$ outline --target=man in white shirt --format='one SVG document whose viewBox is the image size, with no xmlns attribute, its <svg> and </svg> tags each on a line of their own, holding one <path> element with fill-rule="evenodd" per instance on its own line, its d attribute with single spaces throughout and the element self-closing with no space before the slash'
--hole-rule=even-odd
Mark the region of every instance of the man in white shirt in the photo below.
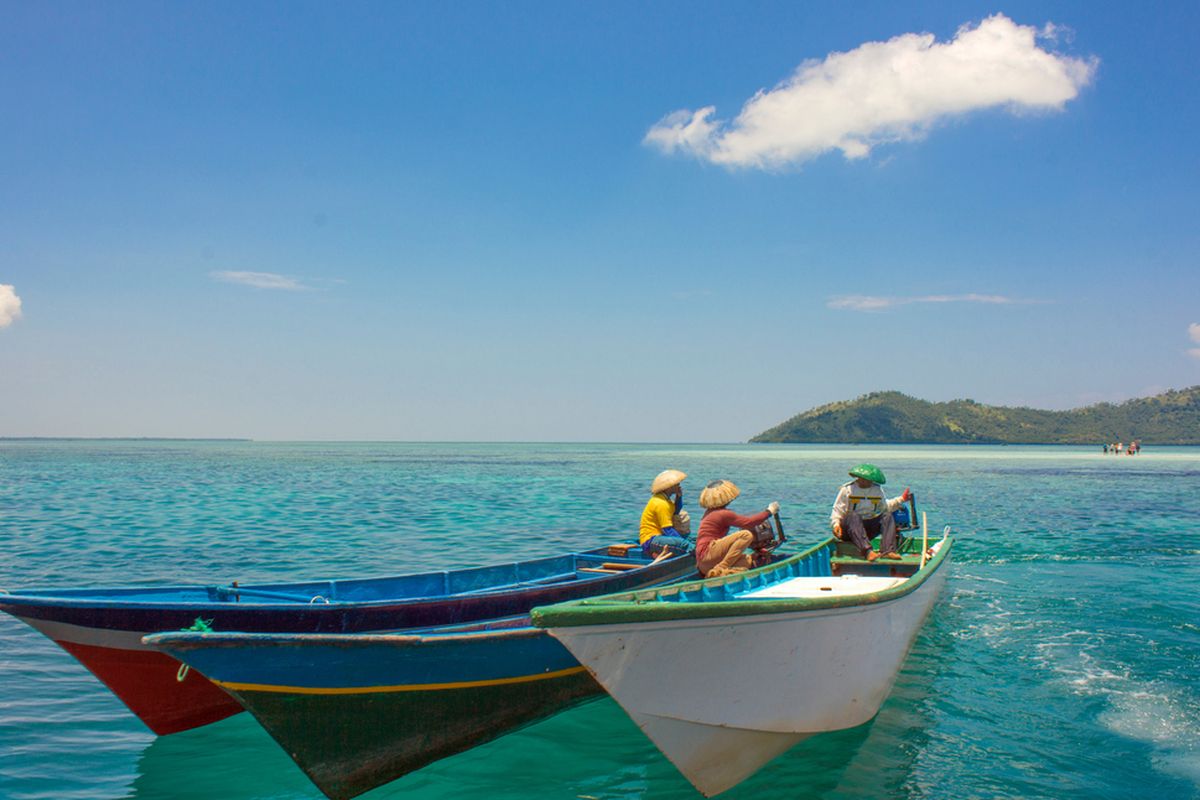
<svg viewBox="0 0 1200 800">
<path fill-rule="evenodd" d="M 854 479 L 840 488 L 831 513 L 831 527 L 836 538 L 851 542 L 866 560 L 874 561 L 880 557 L 899 560 L 901 556 L 896 551 L 896 528 L 892 513 L 903 505 L 912 495 L 907 487 L 901 496 L 889 500 L 880 487 L 887 481 L 883 473 L 876 465 L 863 463 L 850 470 L 849 475 Z M 880 536 L 880 552 L 874 551 L 871 546 L 871 538 Z"/>
</svg>

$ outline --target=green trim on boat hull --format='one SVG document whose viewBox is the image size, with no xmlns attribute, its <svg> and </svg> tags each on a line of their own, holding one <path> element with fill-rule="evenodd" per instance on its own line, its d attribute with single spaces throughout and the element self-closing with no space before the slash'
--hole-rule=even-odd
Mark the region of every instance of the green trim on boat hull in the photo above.
<svg viewBox="0 0 1200 800">
<path fill-rule="evenodd" d="M 808 598 L 739 599 L 710 602 L 676 601 L 665 599 L 705 587 L 735 586 L 790 567 L 824 549 L 832 549 L 837 541 L 831 538 L 807 550 L 776 563 L 744 573 L 671 585 L 663 588 L 621 593 L 533 609 L 532 618 L 535 625 L 544 628 L 554 628 L 726 617 L 740 617 L 859 606 L 895 600 L 914 591 L 945 563 L 953 544 L 953 537 L 947 537 L 935 555 L 909 579 L 897 586 L 873 594 Z"/>
<path fill-rule="evenodd" d="M 243 691 L 230 692 L 282 746 L 324 794 L 335 800 L 347 800 L 447 756 L 453 755 L 551 715 L 567 707 L 600 695 L 603 689 L 584 671 L 549 680 L 442 691 L 386 692 L 367 694 L 339 695 Z"/>
</svg>

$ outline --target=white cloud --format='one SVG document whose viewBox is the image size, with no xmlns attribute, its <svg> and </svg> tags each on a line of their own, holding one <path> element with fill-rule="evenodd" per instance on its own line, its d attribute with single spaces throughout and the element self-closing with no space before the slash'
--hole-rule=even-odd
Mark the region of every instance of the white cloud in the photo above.
<svg viewBox="0 0 1200 800">
<path fill-rule="evenodd" d="M 832 309 L 866 311 L 873 311 L 882 310 L 898 304 L 898 298 L 860 295 L 850 295 L 831 298 L 826 305 Z"/>
<path fill-rule="evenodd" d="M 0 284 L 0 328 L 5 328 L 21 317 L 21 308 L 22 302 L 20 298 L 15 292 L 15 286 L 6 284 Z"/>
<path fill-rule="evenodd" d="M 216 280 L 249 286 L 262 289 L 276 289 L 296 291 L 310 288 L 297 280 L 279 274 L 262 272 L 242 271 L 217 271 L 209 273 L 211 277 Z"/>
<path fill-rule="evenodd" d="M 1026 304 L 1037 301 L 1016 299 L 1000 295 L 990 295 L 971 293 L 958 295 L 930 295 L 910 297 L 896 297 L 861 295 L 848 295 L 831 298 L 827 303 L 828 308 L 840 310 L 867 311 L 879 311 L 898 306 L 920 303 L 971 303 L 1001 305 Z"/>
<path fill-rule="evenodd" d="M 1002 106 L 1014 113 L 1024 110 L 1061 110 L 1094 76 L 1099 59 L 1075 59 L 1040 48 L 1037 40 L 1054 41 L 1063 29 L 1049 24 L 1041 29 L 1017 24 L 1000 13 L 972 26 L 962 26 L 950 42 L 938 43 L 932 34 L 907 33 L 883 42 L 868 42 L 848 52 L 831 53 L 822 61 L 810 60 L 801 64 L 793 75 L 770 90 L 760 90 L 731 122 L 715 119 L 715 106 L 672 112 L 649 130 L 643 141 L 668 153 L 680 152 L 726 166 L 770 168 L 796 164 L 837 148 L 848 159 L 863 158 L 880 143 L 919 140 L 938 121 L 977 110 Z"/>
<path fill-rule="evenodd" d="M 1200 323 L 1191 323 L 1188 327 L 1188 335 L 1192 342 L 1196 343 L 1200 343 Z M 1191 357 L 1200 359 L 1200 348 L 1191 348 L 1186 351 Z"/>
</svg>

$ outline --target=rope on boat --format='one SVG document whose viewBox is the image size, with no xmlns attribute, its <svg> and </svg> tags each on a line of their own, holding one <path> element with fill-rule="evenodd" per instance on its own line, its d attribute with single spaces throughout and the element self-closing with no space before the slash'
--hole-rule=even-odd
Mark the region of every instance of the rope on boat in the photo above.
<svg viewBox="0 0 1200 800">
<path fill-rule="evenodd" d="M 318 601 L 324 604 L 329 604 L 330 602 L 327 598 L 321 595 L 315 595 L 310 599 L 309 604 L 314 604 L 318 602 Z"/>
<path fill-rule="evenodd" d="M 180 630 L 187 632 L 195 632 L 206 633 L 214 631 L 211 626 L 213 619 L 205 620 L 199 617 L 197 617 L 191 626 Z M 188 664 L 182 663 L 177 673 L 176 678 L 177 682 L 183 682 L 191 670 Z"/>
</svg>

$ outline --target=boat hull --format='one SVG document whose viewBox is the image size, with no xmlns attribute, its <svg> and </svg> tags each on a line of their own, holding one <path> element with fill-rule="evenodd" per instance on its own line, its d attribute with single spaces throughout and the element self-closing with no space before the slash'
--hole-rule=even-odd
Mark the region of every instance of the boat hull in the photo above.
<svg viewBox="0 0 1200 800">
<path fill-rule="evenodd" d="M 453 635 L 401 636 L 287 636 L 162 634 L 147 639 L 201 670 L 238 700 L 326 795 L 337 800 L 353 797 L 437 760 L 468 749 L 602 693 L 601 688 L 559 642 L 520 619 L 511 628 Z"/>
<path fill-rule="evenodd" d="M 181 668 L 181 664 L 168 656 L 148 650 L 128 650 L 95 647 L 58 641 L 59 645 L 73 656 L 93 674 L 157 735 L 168 735 L 217 722 L 244 710 L 238 702 L 201 675 Z"/>
<path fill-rule="evenodd" d="M 236 700 L 198 673 L 185 669 L 177 660 L 140 644 L 142 632 L 85 627 L 19 616 L 17 617 L 53 641 L 78 661 L 115 695 L 156 735 L 167 735 L 220 721 L 243 710 Z"/>
<path fill-rule="evenodd" d="M 748 611 L 763 608 L 762 601 L 728 600 L 720 615 L 558 627 L 549 627 L 681 772 L 707 797 L 727 790 L 800 741 L 817 733 L 855 727 L 873 718 L 889 694 L 899 670 L 946 579 L 941 558 L 910 592 L 892 592 L 889 599 L 866 598 L 862 603 L 811 607 L 743 615 L 731 614 L 728 604 L 744 603 Z"/>
<path fill-rule="evenodd" d="M 157 735 L 169 734 L 208 724 L 240 712 L 243 707 L 223 690 L 170 656 L 146 647 L 141 640 L 150 633 L 190 628 L 199 617 L 218 630 L 294 633 L 362 633 L 443 626 L 527 614 L 533 606 L 684 577 L 695 568 L 687 559 L 674 559 L 614 574 L 580 573 L 577 579 L 504 588 L 495 585 L 565 568 L 561 560 L 584 557 L 599 561 L 609 558 L 603 548 L 578 556 L 561 556 L 514 564 L 446 572 L 349 581 L 243 587 L 218 599 L 213 587 L 170 587 L 0 595 L 0 608 L 47 636 L 82 663 Z M 263 601 L 290 591 L 300 594 L 295 602 Z M 434 594 L 456 581 L 462 591 L 448 597 Z M 388 591 L 415 593 L 419 596 L 385 597 Z M 385 599 L 354 600 L 383 594 Z"/>
</svg>

